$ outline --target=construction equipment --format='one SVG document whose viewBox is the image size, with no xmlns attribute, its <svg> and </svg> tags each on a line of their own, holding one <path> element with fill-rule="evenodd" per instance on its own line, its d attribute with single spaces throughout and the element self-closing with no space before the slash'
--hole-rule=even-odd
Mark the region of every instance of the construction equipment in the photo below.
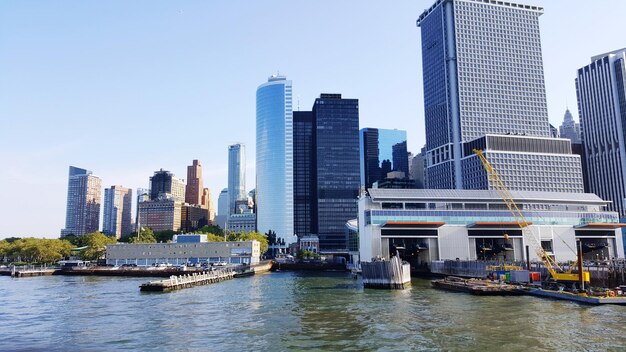
<svg viewBox="0 0 626 352">
<path fill-rule="evenodd" d="M 567 272 L 542 248 L 539 236 L 530 225 L 517 205 L 508 189 L 493 167 L 486 158 L 481 150 L 473 149 L 473 151 L 479 158 L 483 166 L 487 173 L 492 185 L 501 197 L 515 219 L 521 230 L 526 243 L 530 245 L 546 267 L 551 276 L 554 281 L 566 283 L 571 283 L 578 282 L 582 283 L 590 281 L 590 273 L 579 269 L 579 273 L 573 273 L 573 269 L 579 266 L 582 254 L 578 254 L 577 264 L 571 265 Z"/>
</svg>

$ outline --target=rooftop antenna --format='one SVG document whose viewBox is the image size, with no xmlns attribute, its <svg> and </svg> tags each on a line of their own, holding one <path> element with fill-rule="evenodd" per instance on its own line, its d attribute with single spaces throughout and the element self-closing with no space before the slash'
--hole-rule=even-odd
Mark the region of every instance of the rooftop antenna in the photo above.
<svg viewBox="0 0 626 352">
<path fill-rule="evenodd" d="M 298 95 L 297 98 L 297 111 L 300 111 L 300 95 Z"/>
</svg>

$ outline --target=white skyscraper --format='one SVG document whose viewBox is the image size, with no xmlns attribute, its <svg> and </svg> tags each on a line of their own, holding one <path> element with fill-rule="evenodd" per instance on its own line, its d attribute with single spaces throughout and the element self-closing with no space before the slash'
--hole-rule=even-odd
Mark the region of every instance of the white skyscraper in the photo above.
<svg viewBox="0 0 626 352">
<path fill-rule="evenodd" d="M 243 144 L 238 143 L 228 147 L 228 185 L 229 207 L 229 211 L 231 214 L 238 213 L 238 204 L 247 203 L 247 196 L 245 188 L 245 171 L 246 167 L 245 148 Z"/>
<path fill-rule="evenodd" d="M 99 224 L 101 200 L 102 196 L 101 179 L 93 175 L 91 171 L 71 166 L 69 168 L 68 188 L 66 208 L 66 221 L 65 228 L 61 230 L 61 236 L 72 235 L 79 236 L 85 234 L 94 232 L 99 230 Z"/>
<path fill-rule="evenodd" d="M 257 211 L 257 230 L 262 233 L 272 230 L 276 232 L 277 236 L 285 239 L 287 243 L 294 241 L 293 204 L 293 123 L 292 100 L 292 82 L 282 76 L 274 75 L 268 78 L 268 82 L 258 86 L 256 94 L 256 189 Z"/>
<path fill-rule="evenodd" d="M 125 235 L 129 235 L 132 231 L 131 223 L 132 205 L 132 190 L 121 186 L 114 186 L 105 189 L 104 194 L 103 228 L 103 233 L 110 236 L 114 236 L 118 238 Z"/>
</svg>

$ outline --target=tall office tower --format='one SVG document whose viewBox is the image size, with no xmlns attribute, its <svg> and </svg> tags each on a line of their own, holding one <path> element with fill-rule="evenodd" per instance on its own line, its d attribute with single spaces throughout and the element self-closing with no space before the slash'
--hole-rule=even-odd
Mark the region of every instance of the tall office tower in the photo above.
<svg viewBox="0 0 626 352">
<path fill-rule="evenodd" d="M 204 191 L 202 175 L 202 167 L 198 160 L 193 160 L 192 165 L 187 167 L 187 183 L 185 191 L 185 202 L 191 204 L 197 205 L 201 205 L 203 192 Z"/>
<path fill-rule="evenodd" d="M 171 198 L 177 201 L 184 202 L 185 200 L 185 185 L 183 181 L 174 176 L 171 172 L 160 169 L 159 171 L 155 171 L 153 176 L 150 179 L 150 200 L 156 200 L 160 198 Z"/>
<path fill-rule="evenodd" d="M 220 193 L 218 199 L 218 208 L 217 215 L 215 218 L 215 223 L 223 229 L 224 229 L 229 215 L 230 214 L 229 209 L 230 209 L 229 202 L 228 189 L 224 188 Z"/>
<path fill-rule="evenodd" d="M 424 169 L 425 159 L 424 154 L 419 153 L 411 158 L 410 167 L 410 179 L 414 180 L 415 188 L 421 189 L 425 188 L 425 184 Z"/>
<path fill-rule="evenodd" d="M 581 143 L 581 131 L 580 124 L 575 122 L 572 115 L 568 109 L 566 109 L 563 122 L 560 127 L 559 130 L 560 137 L 569 139 L 573 143 Z"/>
<path fill-rule="evenodd" d="M 437 0 L 434 5 L 425 11 L 416 21 L 421 33 L 427 156 L 428 160 L 427 179 L 430 188 L 486 189 L 493 188 L 487 175 L 473 149 L 482 149 L 509 188 L 515 190 L 583 192 L 580 157 L 572 154 L 569 140 L 551 138 L 548 119 L 539 30 L 539 18 L 544 8 L 507 2 L 474 0 Z"/>
<path fill-rule="evenodd" d="M 374 183 L 385 178 L 388 172 L 395 171 L 403 171 L 408 177 L 409 173 L 408 160 L 408 155 L 406 143 L 407 140 L 406 131 L 370 128 L 362 128 L 359 133 L 360 153 L 360 184 L 367 189 L 372 187 Z"/>
<path fill-rule="evenodd" d="M 609 210 L 619 212 L 622 217 L 626 216 L 625 200 L 626 196 L 626 151 L 625 147 L 626 133 L 626 48 L 593 57 L 590 64 L 579 69 L 577 73 L 576 84 L 577 96 L 582 135 L 583 152 L 586 159 L 586 165 L 590 191 L 604 199 L 613 201 L 609 205 Z"/>
<path fill-rule="evenodd" d="M 167 230 L 178 231 L 183 228 L 183 208 L 186 204 L 184 202 L 170 198 L 160 198 L 162 199 L 144 201 L 138 204 L 139 212 L 139 223 L 142 228 L 147 227 L 155 231 L 162 231 Z"/>
<path fill-rule="evenodd" d="M 150 191 L 149 189 L 141 188 L 137 188 L 136 193 L 137 193 L 136 206 L 135 226 L 134 231 L 138 233 L 138 228 L 139 226 L 143 226 L 145 225 L 140 223 L 139 210 L 139 204 L 145 201 L 149 201 L 150 199 Z"/>
<path fill-rule="evenodd" d="M 293 243 L 294 239 L 293 210 L 293 140 L 292 83 L 282 76 L 274 75 L 268 78 L 268 82 L 258 86 L 256 93 L 256 188 L 257 210 L 257 230 L 262 233 L 272 230 L 287 243 Z"/>
<path fill-rule="evenodd" d="M 94 232 L 99 230 L 99 221 L 102 192 L 101 187 L 101 179 L 93 175 L 91 171 L 71 166 L 70 165 L 69 170 L 68 188 L 66 210 L 66 219 L 65 228 L 61 230 L 61 236 L 73 235 L 78 236 L 85 234 Z"/>
<path fill-rule="evenodd" d="M 315 123 L 315 149 L 316 153 L 315 164 L 315 198 L 317 203 L 315 231 L 319 238 L 320 248 L 327 250 L 344 250 L 348 248 L 346 228 L 346 221 L 357 218 L 357 200 L 359 192 L 360 179 L 359 170 L 359 124 L 358 99 L 342 99 L 341 94 L 322 94 L 315 101 L 312 112 Z"/>
<path fill-rule="evenodd" d="M 315 191 L 315 157 L 314 124 L 312 111 L 293 111 L 293 174 L 294 179 L 293 183 L 294 187 L 294 232 L 299 238 L 313 234 L 317 234 L 313 230 L 315 227 L 312 222 L 316 217 L 317 208 L 314 201 Z"/>
<path fill-rule="evenodd" d="M 119 239 L 122 236 L 129 235 L 133 230 L 131 225 L 132 203 L 132 190 L 121 186 L 115 185 L 105 189 L 104 194 L 103 228 L 103 233 L 109 236 L 114 236 Z"/>
<path fill-rule="evenodd" d="M 243 144 L 238 143 L 228 146 L 228 190 L 230 214 L 238 213 L 238 204 L 247 203 L 247 197 L 245 187 L 245 170 L 246 166 L 245 147 Z"/>
</svg>

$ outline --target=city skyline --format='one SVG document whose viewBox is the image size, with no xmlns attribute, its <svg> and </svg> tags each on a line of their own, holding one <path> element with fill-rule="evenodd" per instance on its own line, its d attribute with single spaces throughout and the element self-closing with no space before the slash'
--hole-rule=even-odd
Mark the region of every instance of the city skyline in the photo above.
<svg viewBox="0 0 626 352">
<path fill-rule="evenodd" d="M 227 185 L 227 156 L 223 149 L 235 141 L 242 141 L 250 146 L 246 172 L 248 185 L 254 185 L 254 88 L 267 76 L 279 70 L 293 80 L 293 108 L 302 110 L 321 92 L 340 92 L 360 100 L 360 126 L 407 130 L 409 151 L 417 154 L 424 142 L 424 118 L 418 29 L 414 21 L 433 1 L 395 3 L 391 9 L 381 4 L 339 3 L 331 14 L 316 4 L 302 4 L 298 7 L 254 4 L 156 4 L 147 9 L 143 4 L 101 3 L 82 4 L 73 8 L 25 2 L 0 3 L 0 73 L 5 79 L 0 86 L 0 142 L 2 146 L 0 161 L 8 170 L 0 181 L 6 188 L 8 197 L 17 199 L 17 206 L 3 205 L 0 209 L 6 216 L 19 220 L 0 227 L 0 238 L 11 236 L 37 236 L 56 237 L 64 219 L 68 165 L 76 165 L 92 170 L 107 185 L 122 184 L 130 188 L 148 187 L 147 179 L 153 171 L 162 168 L 183 176 L 189 160 L 198 158 L 204 165 L 205 184 L 213 190 L 214 202 L 218 191 Z M 594 15 L 570 2 L 531 1 L 546 10 L 540 21 L 549 121 L 559 126 L 566 106 L 579 122 L 574 83 L 577 69 L 588 64 L 590 56 L 624 47 L 617 36 L 620 10 L 625 4 L 614 3 L 609 14 Z M 327 31 L 354 38 L 354 44 L 343 50 L 344 41 L 331 41 L 328 48 L 337 55 L 308 54 L 319 65 L 311 65 L 300 53 L 318 38 L 317 27 L 323 23 Z M 171 132 L 160 126 L 165 119 L 186 120 L 204 130 L 210 142 L 201 135 L 173 148 L 171 143 L 161 143 L 159 138 L 171 140 L 180 131 L 176 125 Z M 39 208 L 42 219 L 32 224 L 15 211 L 35 194 L 44 195 Z M 290 25 L 267 24 L 258 34 L 250 29 L 258 16 L 282 16 Z M 261 38 L 281 38 L 280 27 L 289 28 L 282 51 L 261 50 L 265 45 Z M 227 26 L 226 41 L 234 41 L 232 46 L 214 37 L 212 27 Z M 214 85 L 214 70 L 223 70 L 225 75 L 242 74 Z M 115 134 L 105 147 L 99 144 L 102 136 L 111 134 L 114 128 Z M 600 22 L 605 30 L 602 37 L 592 36 Z M 572 26 L 570 18 L 585 17 L 585 23 Z M 345 24 L 345 15 L 350 15 L 351 27 Z M 250 51 L 255 53 L 250 60 L 243 59 Z M 119 123 L 126 124 L 125 132 L 120 132 Z M 18 197 L 16 192 L 26 192 L 26 197 Z M 109 23 L 114 22 L 120 27 L 113 29 Z M 390 81 L 395 89 L 385 89 Z M 312 14 L 303 20 L 301 13 Z"/>
</svg>

